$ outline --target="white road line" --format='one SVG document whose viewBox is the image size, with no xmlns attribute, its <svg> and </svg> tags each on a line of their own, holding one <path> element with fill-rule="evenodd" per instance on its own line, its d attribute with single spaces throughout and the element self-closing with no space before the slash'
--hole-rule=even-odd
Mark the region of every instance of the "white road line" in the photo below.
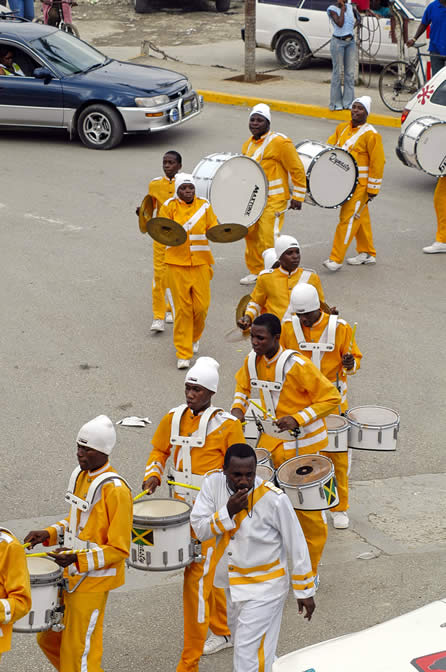
<svg viewBox="0 0 446 672">
<path fill-rule="evenodd" d="M 24 217 L 28 219 L 34 219 L 39 221 L 43 221 L 47 222 L 51 224 L 65 225 L 65 221 L 57 219 L 53 219 L 31 213 L 24 213 Z"/>
</svg>

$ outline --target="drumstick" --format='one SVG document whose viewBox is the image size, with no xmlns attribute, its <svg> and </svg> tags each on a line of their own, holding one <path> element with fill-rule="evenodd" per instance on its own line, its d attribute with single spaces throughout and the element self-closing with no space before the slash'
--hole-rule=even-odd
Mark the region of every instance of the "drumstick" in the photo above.
<svg viewBox="0 0 446 672">
<path fill-rule="evenodd" d="M 45 557 L 49 556 L 52 557 L 52 553 L 55 555 L 65 555 L 75 553 L 85 553 L 89 550 L 93 550 L 91 549 L 83 549 L 75 550 L 67 549 L 69 550 L 60 551 L 59 553 L 48 551 L 50 552 L 47 552 L 29 553 L 25 555 L 26 558 L 33 557 Z"/>
<path fill-rule="evenodd" d="M 144 496 L 145 495 L 149 494 L 147 490 L 144 490 L 133 498 L 133 500 L 134 502 L 138 500 Z"/>
<path fill-rule="evenodd" d="M 281 211 L 276 211 L 275 213 L 275 217 L 279 217 L 283 214 L 287 212 L 289 208 L 287 208 Z"/>
<path fill-rule="evenodd" d="M 357 322 L 355 322 L 353 327 L 352 332 L 350 343 L 349 345 L 347 354 L 349 354 L 351 352 L 353 345 L 356 331 L 357 327 Z"/>
<path fill-rule="evenodd" d="M 265 414 L 269 417 L 275 422 L 277 421 L 277 418 L 273 415 L 271 414 L 265 409 L 257 403 L 252 399 L 249 399 L 249 402 L 253 404 L 255 406 Z"/>
<path fill-rule="evenodd" d="M 179 482 L 169 480 L 166 482 L 170 485 L 178 486 L 183 487 L 190 489 L 197 490 L 195 491 L 200 491 L 201 488 L 200 487 Z"/>
<path fill-rule="evenodd" d="M 371 202 L 372 199 L 368 198 L 362 207 L 354 216 L 355 219 L 359 219 L 362 213 L 362 212 L 369 202 Z"/>
<path fill-rule="evenodd" d="M 20 545 L 24 548 L 25 549 L 31 545 L 30 542 L 26 542 L 26 543 Z"/>
</svg>

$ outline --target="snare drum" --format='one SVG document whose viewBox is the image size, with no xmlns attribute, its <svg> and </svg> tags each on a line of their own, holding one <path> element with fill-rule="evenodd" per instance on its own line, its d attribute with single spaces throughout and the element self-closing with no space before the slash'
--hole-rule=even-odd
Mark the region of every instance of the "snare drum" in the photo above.
<svg viewBox="0 0 446 672">
<path fill-rule="evenodd" d="M 62 613 L 56 609 L 60 606 L 60 592 L 63 569 L 54 562 L 48 558 L 34 557 L 27 557 L 27 565 L 30 576 L 32 605 L 30 612 L 14 623 L 13 628 L 14 632 L 29 633 L 34 633 L 48 630 L 62 620 Z"/>
<path fill-rule="evenodd" d="M 358 170 L 356 162 L 352 155 L 344 149 L 310 140 L 305 140 L 295 146 L 304 167 L 307 179 L 307 193 L 304 200 L 313 205 L 317 205 L 324 208 L 337 208 L 350 199 L 356 187 L 358 180 Z"/>
<path fill-rule="evenodd" d="M 339 415 L 331 414 L 325 418 L 328 436 L 328 447 L 324 448 L 322 452 L 348 452 L 348 436 L 349 424 L 345 417 Z"/>
<path fill-rule="evenodd" d="M 446 122 L 434 117 L 426 116 L 417 119 L 407 126 L 399 137 L 396 152 L 398 157 L 406 166 L 416 168 L 428 174 L 435 176 L 442 176 L 446 174 Z"/>
<path fill-rule="evenodd" d="M 282 464 L 276 471 L 277 484 L 283 489 L 290 499 L 294 508 L 298 510 L 323 510 L 335 507 L 339 504 L 339 500 L 335 476 L 334 465 L 330 459 L 321 455 L 305 455 L 292 458 Z"/>
<path fill-rule="evenodd" d="M 258 464 L 256 471 L 256 475 L 266 481 L 275 482 L 275 471 L 273 467 L 267 464 Z"/>
<path fill-rule="evenodd" d="M 226 153 L 208 155 L 200 161 L 192 173 L 196 184 L 196 192 L 198 196 L 209 200 L 220 224 L 237 223 L 248 227 L 254 224 L 260 217 L 266 205 L 268 192 L 268 181 L 262 168 L 255 160 L 242 155 Z"/>
<path fill-rule="evenodd" d="M 257 460 L 257 464 L 258 466 L 263 465 L 267 465 L 273 468 L 273 463 L 271 455 L 271 453 L 267 450 L 263 448 L 256 448 L 254 449 L 255 451 Z"/>
<path fill-rule="evenodd" d="M 257 442 L 259 438 L 260 434 L 255 418 L 259 421 L 263 423 L 262 414 L 259 410 L 250 403 L 248 407 L 247 411 L 245 415 L 245 423 L 247 423 L 243 425 L 243 430 L 245 438 L 247 441 L 251 440 Z M 261 400 L 256 398 L 255 401 L 260 404 Z"/>
<path fill-rule="evenodd" d="M 184 501 L 172 499 L 159 499 L 151 498 L 133 503 L 133 525 L 132 530 L 130 556 L 127 562 L 129 566 L 146 571 L 169 571 L 179 569 L 191 563 L 193 559 L 193 550 L 190 531 L 190 515 L 191 507 Z"/>
<path fill-rule="evenodd" d="M 368 405 L 355 407 L 347 411 L 346 416 L 350 426 L 348 443 L 351 448 L 366 450 L 385 451 L 391 451 L 396 450 L 397 438 L 400 422 L 400 418 L 397 412 L 392 409 L 385 407 Z"/>
</svg>

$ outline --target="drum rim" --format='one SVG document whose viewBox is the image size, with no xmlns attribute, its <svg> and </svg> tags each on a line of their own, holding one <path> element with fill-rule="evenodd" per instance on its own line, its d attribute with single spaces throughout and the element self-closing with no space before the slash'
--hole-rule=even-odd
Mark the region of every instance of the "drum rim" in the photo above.
<svg viewBox="0 0 446 672">
<path fill-rule="evenodd" d="M 344 416 L 337 416 L 337 415 L 334 417 L 339 417 L 344 419 L 345 421 L 345 425 L 338 429 L 329 429 L 327 425 L 326 424 L 326 429 L 328 434 L 340 434 L 349 430 L 349 424 L 347 418 Z M 332 415 L 336 415 L 334 414 L 329 414 Z"/>
<path fill-rule="evenodd" d="M 61 578 L 63 574 L 63 568 L 56 565 L 56 569 L 54 571 L 44 574 L 35 574 L 29 573 L 31 586 L 55 585 Z"/>
<path fill-rule="evenodd" d="M 155 527 L 176 527 L 190 521 L 190 515 L 192 508 L 186 501 L 173 498 L 150 498 L 150 500 L 142 500 L 145 501 L 170 501 L 180 502 L 187 507 L 186 511 L 169 516 L 143 516 L 145 517 L 135 515 L 135 509 L 133 509 L 133 525 L 138 525 L 144 528 L 145 526 L 150 528 Z M 138 505 L 138 502 L 133 503 Z"/>
<path fill-rule="evenodd" d="M 416 150 L 423 135 L 428 129 L 435 125 L 446 124 L 446 121 L 426 115 L 426 116 L 418 118 L 411 122 L 407 127 L 400 135 L 398 141 L 398 148 L 402 151 L 402 147 L 403 139 L 409 137 L 406 133 L 412 126 L 418 123 L 424 128 L 414 141 L 414 156 L 416 164 L 414 167 L 416 167 L 421 171 L 431 176 L 438 177 L 443 177 L 446 173 L 427 171 L 419 162 Z M 433 119 L 435 123 L 427 125 L 423 123 L 423 119 Z"/>
<path fill-rule="evenodd" d="M 279 474 L 280 469 L 286 464 L 292 460 L 296 460 L 296 457 L 291 458 L 280 465 L 275 472 L 277 483 L 281 486 L 287 487 L 296 490 L 302 490 L 325 484 L 329 480 L 334 477 L 335 473 L 333 462 L 330 459 L 323 455 L 318 454 L 318 457 L 322 458 L 327 461 L 331 463 L 330 472 L 324 477 L 314 481 L 310 483 L 299 485 L 290 484 L 286 483 L 280 479 Z M 304 456 L 309 457 L 310 455 Z M 299 457 L 304 457 L 302 456 L 296 456 Z"/>
<path fill-rule="evenodd" d="M 352 426 L 357 427 L 363 429 L 370 429 L 379 431 L 385 429 L 390 429 L 399 426 L 400 422 L 400 416 L 398 412 L 393 409 L 389 407 L 378 405 L 374 405 L 371 404 L 367 405 L 359 405 L 347 410 L 346 415 L 347 420 Z M 350 418 L 349 414 L 353 411 L 357 410 L 359 408 L 378 408 L 388 410 L 393 412 L 396 416 L 396 421 L 392 423 L 382 424 L 384 425 L 365 423 L 361 423 L 351 418 Z"/>
<path fill-rule="evenodd" d="M 328 151 L 332 151 L 333 149 L 341 151 L 349 155 L 353 162 L 355 173 L 355 179 L 354 184 L 350 193 L 342 202 L 334 206 L 328 206 L 319 204 L 314 197 L 309 186 L 309 181 L 307 176 L 307 195 L 310 196 L 314 204 L 325 209 L 336 209 L 342 207 L 343 204 L 350 200 L 357 186 L 359 179 L 359 174 L 358 165 L 354 157 L 346 150 L 342 148 L 330 145 L 326 143 L 317 143 L 325 146 L 325 150 L 319 154 L 322 154 Z M 319 155 L 312 159 L 308 169 L 308 174 L 310 174 L 314 164 L 315 164 L 320 157 Z M 295 145 L 297 151 L 299 146 L 307 142 L 314 143 L 318 141 L 307 139 Z"/>
</svg>

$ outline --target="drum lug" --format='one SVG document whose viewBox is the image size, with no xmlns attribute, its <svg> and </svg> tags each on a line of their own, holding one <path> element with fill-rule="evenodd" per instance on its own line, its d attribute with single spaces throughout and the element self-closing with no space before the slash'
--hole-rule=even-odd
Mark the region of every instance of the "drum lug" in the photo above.
<svg viewBox="0 0 446 672">
<path fill-rule="evenodd" d="M 358 434 L 358 442 L 361 442 L 363 437 L 363 433 L 362 429 L 359 429 Z"/>
<path fill-rule="evenodd" d="M 335 434 L 334 443 L 335 447 L 338 448 L 339 446 L 339 439 L 338 434 Z"/>
<path fill-rule="evenodd" d="M 178 551 L 178 558 L 180 563 L 184 562 L 183 561 L 184 554 L 183 552 L 183 548 L 180 548 Z"/>
<path fill-rule="evenodd" d="M 319 490 L 321 499 L 325 499 L 323 486 L 321 483 L 319 486 Z"/>
<path fill-rule="evenodd" d="M 149 566 L 151 565 L 151 553 L 150 551 L 146 551 L 146 565 Z"/>
<path fill-rule="evenodd" d="M 168 564 L 168 553 L 169 552 L 165 551 L 163 553 L 163 563 L 166 567 Z"/>
<path fill-rule="evenodd" d="M 34 623 L 34 611 L 30 611 L 28 621 L 30 626 L 32 626 Z"/>
<path fill-rule="evenodd" d="M 299 502 L 302 506 L 304 499 L 300 489 L 297 490 L 297 491 Z"/>
<path fill-rule="evenodd" d="M 394 440 L 397 440 L 398 431 L 399 427 L 397 426 L 394 428 L 393 435 Z"/>
<path fill-rule="evenodd" d="M 378 433 L 378 443 L 381 444 L 382 442 L 382 430 L 379 430 Z"/>
<path fill-rule="evenodd" d="M 201 542 L 198 540 L 192 540 L 190 546 L 190 555 L 192 558 L 194 563 L 195 562 L 200 562 L 204 559 L 203 558 L 201 551 L 202 547 Z"/>
</svg>

